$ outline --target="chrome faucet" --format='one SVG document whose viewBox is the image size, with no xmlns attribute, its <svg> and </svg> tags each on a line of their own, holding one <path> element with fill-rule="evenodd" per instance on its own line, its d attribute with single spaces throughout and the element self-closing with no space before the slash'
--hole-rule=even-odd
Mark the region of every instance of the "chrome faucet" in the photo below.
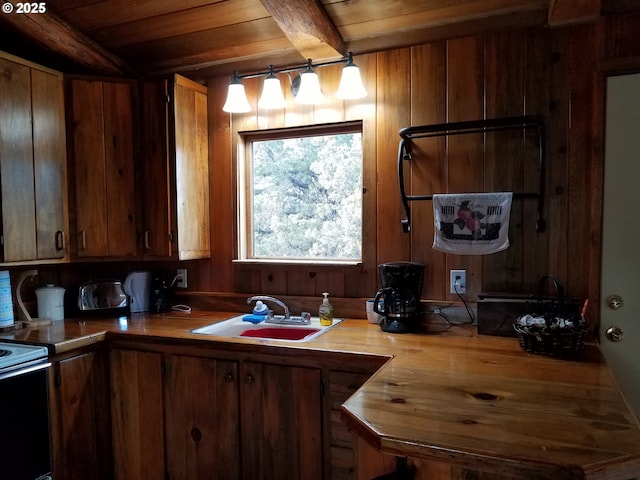
<svg viewBox="0 0 640 480">
<path fill-rule="evenodd" d="M 287 320 L 290 318 L 290 313 L 289 309 L 285 303 L 278 299 L 270 296 L 259 295 L 257 296 L 253 296 L 247 299 L 247 305 L 254 301 L 267 301 L 275 303 L 281 306 L 284 310 L 284 319 Z"/>
</svg>

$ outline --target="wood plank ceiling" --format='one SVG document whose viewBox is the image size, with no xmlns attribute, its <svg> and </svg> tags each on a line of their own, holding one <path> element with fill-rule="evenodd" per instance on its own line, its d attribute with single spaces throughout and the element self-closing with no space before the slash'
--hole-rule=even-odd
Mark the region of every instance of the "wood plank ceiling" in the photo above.
<svg viewBox="0 0 640 480">
<path fill-rule="evenodd" d="M 599 17 L 607 5 L 624 3 L 624 0 L 213 0 L 141 0 L 134 2 L 123 0 L 47 0 L 45 14 L 5 14 L 0 16 L 0 24 L 6 24 L 5 35 L 0 34 L 0 49 L 25 56 L 23 52 L 11 48 L 21 43 L 31 50 L 63 57 L 91 72 L 102 74 L 148 76 L 176 72 L 197 79 L 234 71 L 262 70 L 269 64 L 282 66 L 302 63 L 307 57 L 317 61 L 341 57 L 349 51 L 360 54 L 514 26 L 553 25 L 593 20 Z"/>
</svg>

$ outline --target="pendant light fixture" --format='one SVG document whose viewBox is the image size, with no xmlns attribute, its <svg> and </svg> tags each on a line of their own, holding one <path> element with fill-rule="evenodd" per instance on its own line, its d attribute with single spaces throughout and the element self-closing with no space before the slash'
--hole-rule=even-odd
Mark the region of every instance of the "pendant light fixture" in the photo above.
<svg viewBox="0 0 640 480">
<path fill-rule="evenodd" d="M 341 80 L 338 89 L 336 92 L 335 96 L 341 99 L 357 99 L 366 97 L 367 93 L 362 81 L 359 67 L 353 62 L 352 53 L 350 52 L 348 56 L 348 64 L 342 69 Z"/>
<path fill-rule="evenodd" d="M 236 72 L 231 83 L 229 84 L 226 102 L 223 106 L 223 111 L 231 113 L 245 113 L 251 111 L 251 107 L 247 99 L 245 89 Z"/>
<path fill-rule="evenodd" d="M 284 108 L 286 105 L 286 100 L 282 91 L 280 79 L 275 74 L 273 66 L 269 65 L 269 74 L 264 80 L 262 93 L 258 103 L 258 107 L 264 109 L 275 109 Z"/>
<path fill-rule="evenodd" d="M 298 103 L 306 105 L 312 105 L 320 103 L 325 99 L 320 86 L 318 74 L 314 71 L 311 59 L 309 59 L 305 71 L 300 76 L 300 85 L 295 100 Z"/>
<path fill-rule="evenodd" d="M 320 80 L 314 68 L 347 63 L 342 71 L 340 84 L 335 97 L 345 100 L 364 98 L 367 94 L 361 78 L 359 68 L 353 61 L 353 55 L 350 51 L 348 56 L 339 60 L 314 64 L 310 58 L 306 64 L 278 69 L 270 65 L 268 70 L 241 75 L 237 72 L 234 73 L 232 82 L 229 84 L 227 98 L 222 110 L 231 113 L 245 113 L 251 110 L 241 79 L 261 77 L 265 77 L 262 93 L 258 104 L 258 108 L 265 109 L 285 108 L 287 102 L 282 92 L 280 80 L 275 73 L 287 73 L 301 71 L 301 74 L 290 81 L 293 94 L 296 96 L 296 103 L 311 105 L 320 103 L 324 100 L 324 95 L 320 86 Z"/>
</svg>

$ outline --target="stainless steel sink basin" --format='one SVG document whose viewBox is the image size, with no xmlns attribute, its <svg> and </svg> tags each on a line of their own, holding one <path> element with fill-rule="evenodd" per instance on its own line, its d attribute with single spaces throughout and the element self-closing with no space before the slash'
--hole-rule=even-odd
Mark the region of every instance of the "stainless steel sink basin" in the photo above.
<svg viewBox="0 0 640 480">
<path fill-rule="evenodd" d="M 339 323 L 343 319 L 334 319 L 332 326 L 321 326 L 318 317 L 311 317 L 311 324 L 305 324 L 295 325 L 263 322 L 256 324 L 242 320 L 245 315 L 239 315 L 229 319 L 195 329 L 191 330 L 191 333 L 210 335 L 225 337 L 235 337 L 256 338 L 276 340 L 298 342 L 308 341 L 320 335 Z"/>
</svg>

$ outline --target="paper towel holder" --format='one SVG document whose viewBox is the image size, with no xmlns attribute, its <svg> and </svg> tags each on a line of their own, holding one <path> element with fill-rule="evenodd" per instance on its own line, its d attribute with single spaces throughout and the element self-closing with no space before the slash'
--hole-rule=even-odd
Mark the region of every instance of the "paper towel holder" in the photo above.
<svg viewBox="0 0 640 480">
<path fill-rule="evenodd" d="M 32 269 L 24 272 L 19 276 L 16 288 L 16 298 L 19 310 L 23 318 L 23 324 L 26 326 L 36 326 L 47 325 L 52 323 L 51 319 L 47 318 L 32 318 L 22 302 L 21 289 L 23 282 L 28 279 L 32 280 L 36 276 L 38 276 L 38 269 Z"/>
</svg>

